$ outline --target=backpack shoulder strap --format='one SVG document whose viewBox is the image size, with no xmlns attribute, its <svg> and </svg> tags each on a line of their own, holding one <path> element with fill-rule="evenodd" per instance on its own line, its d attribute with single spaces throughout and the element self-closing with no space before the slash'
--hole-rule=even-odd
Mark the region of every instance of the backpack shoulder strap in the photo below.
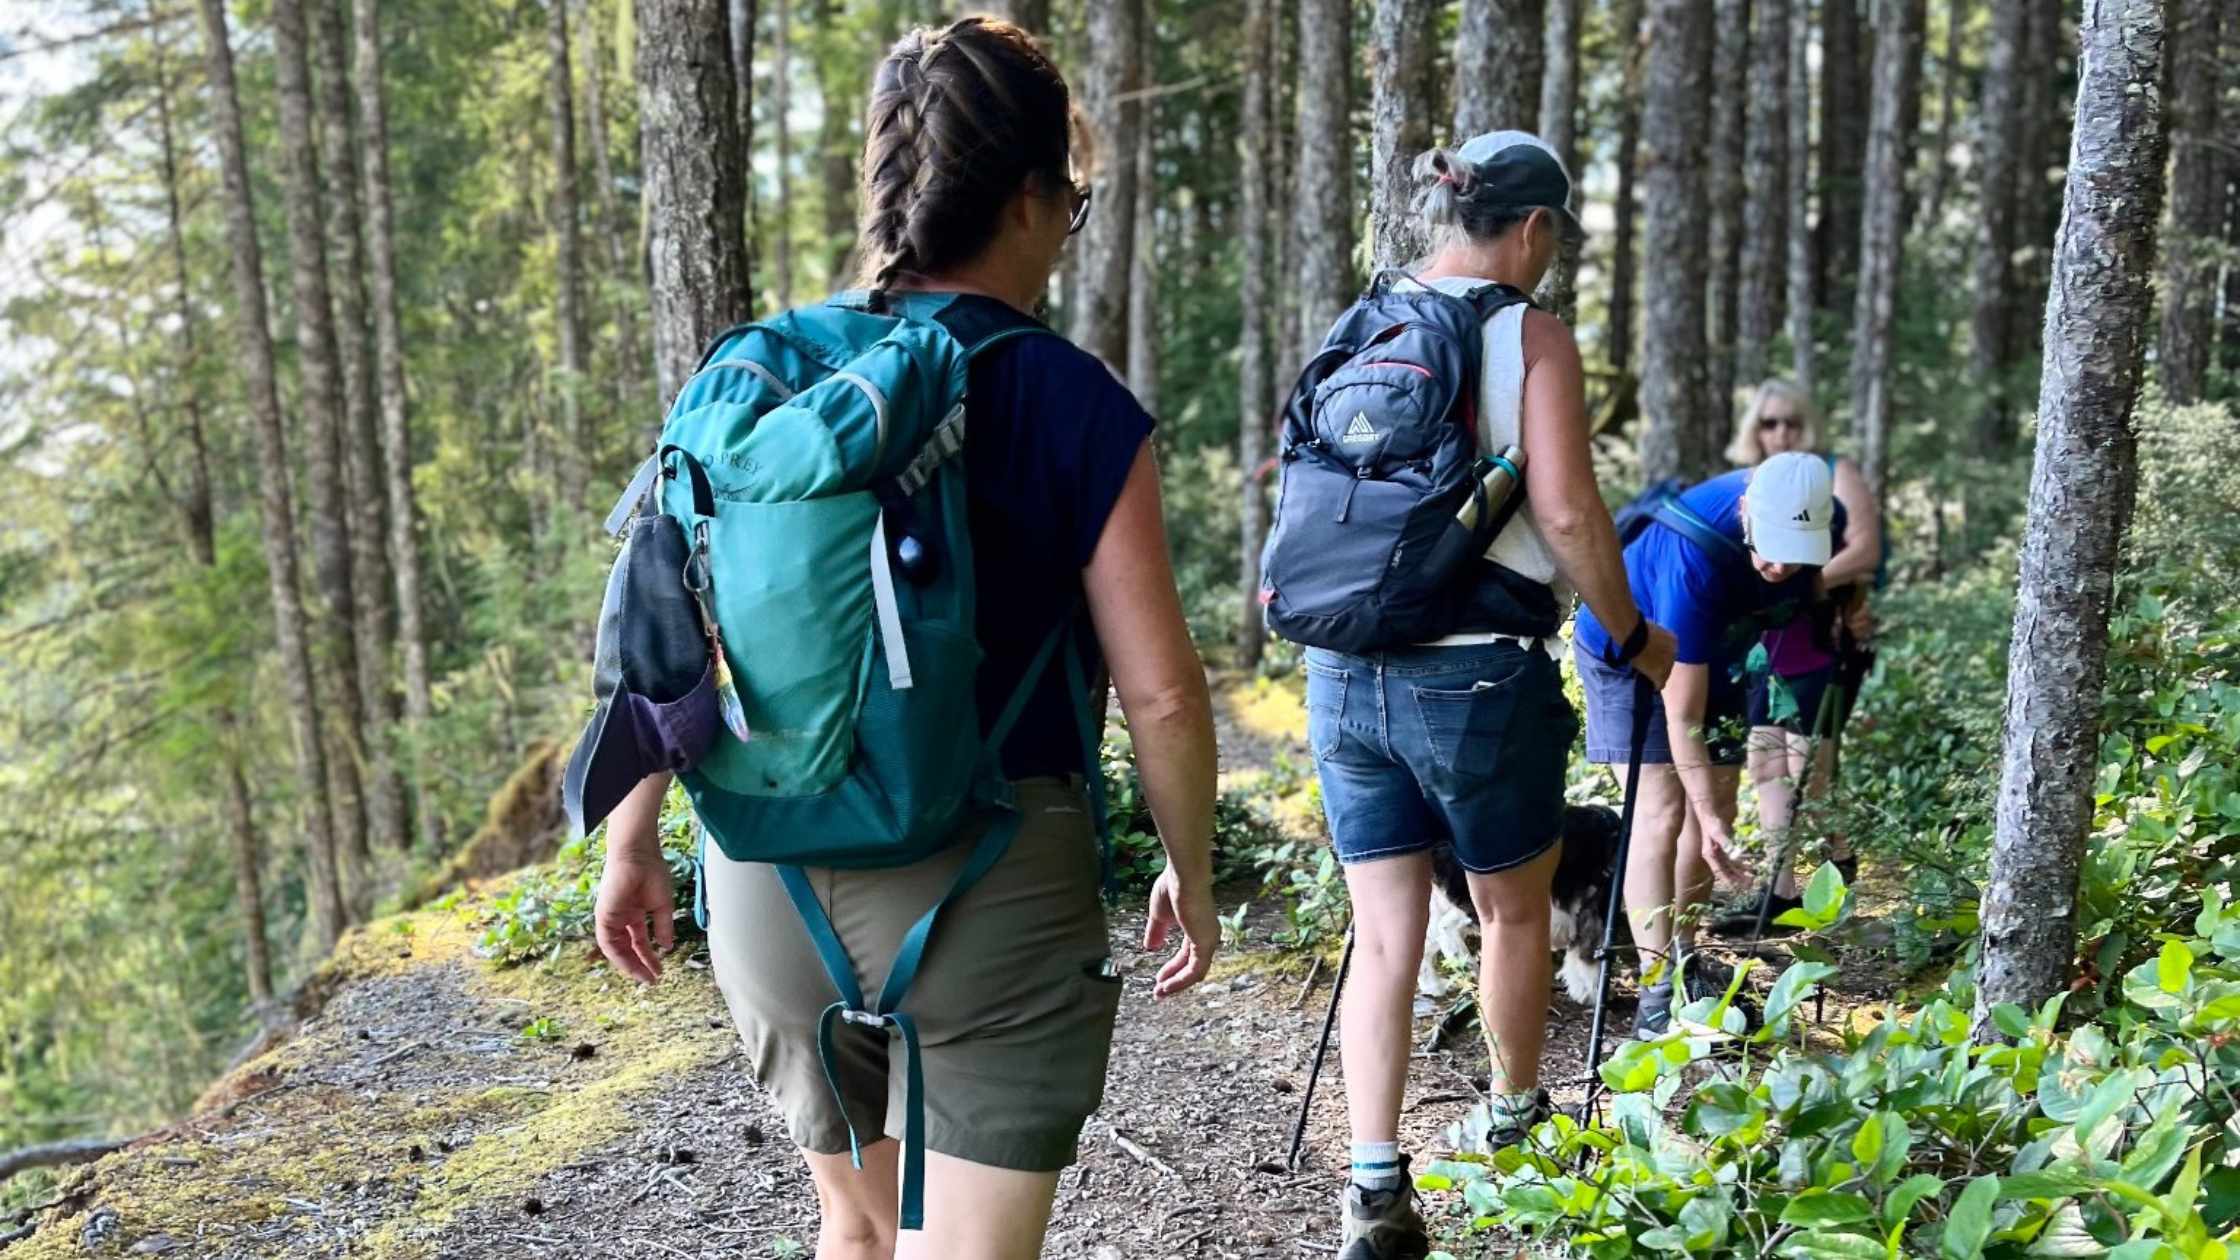
<svg viewBox="0 0 2240 1260">
<path fill-rule="evenodd" d="M 1681 534 L 1710 555 L 1737 560 L 1747 560 L 1749 552 L 1746 546 L 1723 533 L 1682 501 L 1677 495 L 1667 495 L 1658 502 L 1654 510 L 1653 519 Z"/>
<path fill-rule="evenodd" d="M 1514 287 L 1500 282 L 1488 282 L 1471 289 L 1459 296 L 1472 307 L 1482 322 L 1502 310 L 1515 305 L 1533 305 L 1530 297 Z"/>
</svg>

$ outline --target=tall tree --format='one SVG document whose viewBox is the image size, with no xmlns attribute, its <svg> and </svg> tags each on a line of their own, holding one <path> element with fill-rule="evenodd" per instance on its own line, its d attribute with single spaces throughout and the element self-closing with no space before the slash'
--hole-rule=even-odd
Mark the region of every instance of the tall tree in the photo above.
<svg viewBox="0 0 2240 1260">
<path fill-rule="evenodd" d="M 1791 191 L 1788 178 L 1789 137 L 1790 0 L 1756 0 L 1751 41 L 1739 289 L 1734 358 L 1735 377 L 1747 389 L 1768 373 L 1770 344 L 1782 325 Z"/>
<path fill-rule="evenodd" d="M 2078 881 L 2091 819 L 2113 578 L 2136 492 L 2136 436 L 2132 423 L 2147 332 L 2166 149 L 2160 81 L 2164 29 L 2162 0 L 2098 0 L 2084 8 L 2081 69 L 2057 257 L 2045 320 L 2046 353 L 2007 684 L 2006 731 L 1990 875 L 1983 908 L 1983 957 L 1978 979 L 1977 1024 L 1986 1025 L 1993 1006 L 2012 1002 L 2031 1008 L 2067 987 L 2074 961 Z"/>
<path fill-rule="evenodd" d="M 1862 447 L 1861 464 L 1870 487 L 1881 494 L 1887 465 L 1891 332 L 1903 247 L 1902 211 L 1907 199 L 1909 139 L 1902 102 L 1919 94 L 1925 0 L 1881 0 L 1878 4 L 1873 104 L 1861 236 L 1862 245 L 1852 362 L 1853 421 Z"/>
<path fill-rule="evenodd" d="M 264 279 L 224 0 L 199 0 L 216 137 L 222 175 L 238 329 L 237 336 L 257 452 L 261 532 L 273 618 L 304 812 L 303 845 L 314 936 L 323 947 L 331 947 L 346 922 L 333 818 L 326 807 L 327 771 L 318 695 L 297 571 L 295 531 L 275 363 L 265 301 Z"/>
<path fill-rule="evenodd" d="M 556 465 L 562 479 L 561 496 L 578 510 L 585 506 L 589 476 L 587 464 L 591 447 L 580 396 L 588 375 L 580 217 L 571 49 L 567 17 L 568 0 L 548 0 L 548 91 L 554 184 L 549 209 L 555 261 L 555 317 L 559 363 L 556 383 L 562 421 Z"/>
<path fill-rule="evenodd" d="M 1643 478 L 1700 477 L 1714 469 L 1723 440 L 1709 405 L 1705 334 L 1708 210 L 1703 172 L 1711 102 L 1708 79 L 1714 33 L 1712 0 L 1649 0 L 1643 109 L 1645 123 L 1640 158 L 1643 205 L 1645 209 L 1644 254 L 1657 262 L 1645 274 L 1641 401 L 1646 420 L 1639 443 Z"/>
<path fill-rule="evenodd" d="M 1372 84 L 1372 148 L 1370 200 L 1372 255 L 1376 267 L 1403 266 L 1422 253 L 1427 244 L 1411 212 L 1414 184 L 1411 171 L 1415 158 L 1431 146 L 1430 64 L 1432 55 L 1434 7 L 1430 0 L 1376 0 L 1374 35 L 1369 48 Z"/>
<path fill-rule="evenodd" d="M 757 7 L 756 0 L 728 0 L 728 52 L 733 81 L 732 101 L 736 116 L 735 135 L 740 154 L 751 156 L 753 139 L 752 91 L 753 87 L 753 50 Z M 752 232 L 753 188 L 749 182 L 742 201 L 743 229 Z"/>
<path fill-rule="evenodd" d="M 1267 459 L 1272 407 L 1273 369 L 1272 327 L 1281 327 L 1270 298 L 1273 171 L 1278 150 L 1274 112 L 1274 73 L 1279 0 L 1247 0 L 1239 203 L 1241 250 L 1238 409 L 1238 467 L 1240 475 L 1239 606 L 1236 640 L 1239 663 L 1248 669 L 1258 666 L 1265 635 L 1258 595 L 1260 550 L 1267 527 L 1267 500 L 1261 468 Z"/>
<path fill-rule="evenodd" d="M 986 7 L 995 14 L 1037 36 L 1047 37 L 1051 32 L 1051 0 L 998 0 Z"/>
<path fill-rule="evenodd" d="M 1351 5 L 1345 0 L 1299 0 L 1297 78 L 1303 86 L 1297 93 L 1292 223 L 1293 261 L 1298 307 L 1293 339 L 1298 365 L 1315 352 L 1336 316 L 1356 296 L 1351 261 L 1355 224 L 1351 180 L 1353 150 L 1349 120 L 1353 95 Z"/>
<path fill-rule="evenodd" d="M 2162 271 L 2163 306 L 2157 357 L 2158 375 L 2166 397 L 2179 404 L 2200 399 L 2214 337 L 2218 252 L 2223 230 L 2228 163 L 2220 146 L 2226 141 L 2219 124 L 2226 0 L 2169 0 L 2171 81 L 2170 120 L 2172 163 L 2170 182 L 2170 224 L 2164 243 Z"/>
<path fill-rule="evenodd" d="M 1814 240 L 1809 203 L 1812 180 L 1810 44 L 1812 0 L 1795 0 L 1789 27 L 1787 142 L 1785 178 L 1787 207 L 1787 305 L 1792 354 L 1791 372 L 1798 387 L 1812 397 L 1818 379 L 1813 321 Z"/>
<path fill-rule="evenodd" d="M 792 0 L 772 0 L 772 69 L 769 79 L 769 129 L 772 134 L 775 163 L 774 196 L 770 227 L 772 283 L 776 307 L 783 309 L 792 305 L 792 227 L 791 194 L 792 177 L 790 105 Z"/>
<path fill-rule="evenodd" d="M 1147 99 L 1143 105 L 1135 151 L 1128 157 L 1134 168 L 1134 195 L 1130 211 L 1135 218 L 1127 310 L 1128 340 L 1127 384 L 1147 412 L 1157 415 L 1159 398 L 1159 300 L 1158 295 L 1159 253 L 1158 210 L 1159 194 L 1156 155 L 1156 111 Z M 1145 45 L 1151 45 L 1149 0 L 1140 0 L 1144 5 Z"/>
<path fill-rule="evenodd" d="M 740 140 L 724 0 L 636 0 L 636 68 L 639 95 L 646 232 L 650 263 L 654 345 L 659 402 L 664 409 L 689 375 L 708 340 L 743 318 L 752 307 L 745 236 L 746 177 Z"/>
<path fill-rule="evenodd" d="M 1081 238 L 1070 337 L 1119 372 L 1128 364 L 1127 292 L 1134 244 L 1134 156 L 1142 104 L 1134 95 L 1142 83 L 1141 0 L 1115 0 L 1088 6 L 1087 67 L 1079 82 L 1081 109 L 1091 129 L 1097 199 L 1104 203 L 1101 213 L 1093 211 Z"/>
<path fill-rule="evenodd" d="M 1744 172 L 1747 148 L 1747 98 L 1753 87 L 1749 42 L 1751 0 L 1715 0 L 1714 47 L 1708 162 L 1704 175 L 1709 201 L 1707 240 L 1709 276 L 1706 381 L 1708 408 L 1722 423 L 1733 407 L 1735 351 L 1739 318 L 1744 203 L 1749 194 Z"/>
<path fill-rule="evenodd" d="M 1632 364 L 1636 333 L 1637 246 L 1636 239 L 1639 206 L 1636 190 L 1640 157 L 1640 138 L 1645 62 L 1644 0 L 1614 0 L 1613 27 L 1623 61 L 1616 130 L 1616 187 L 1613 211 L 1609 316 L 1606 352 L 1611 368 L 1623 378 Z"/>
<path fill-rule="evenodd" d="M 350 54 L 342 0 L 314 0 L 310 13 L 315 25 L 318 100 L 326 207 L 327 251 L 344 405 L 341 440 L 349 525 L 354 615 L 352 633 L 366 724 L 359 737 L 365 750 L 368 823 L 372 838 L 390 849 L 403 849 L 410 836 L 406 788 L 390 748 L 390 734 L 399 716 L 397 696 L 391 682 L 393 581 L 386 549 L 386 508 L 362 231 L 362 211 L 348 70 Z"/>
<path fill-rule="evenodd" d="M 1852 295 L 1848 284 L 1857 267 L 1868 118 L 1866 43 L 1860 7 L 1867 0 L 1822 0 L 1820 211 L 1815 256 L 1819 271 L 1816 281 L 1817 304 L 1824 310 L 1840 313 Z"/>
<path fill-rule="evenodd" d="M 186 251 L 170 63 L 162 42 L 155 44 L 160 165 L 165 202 L 167 251 L 172 270 L 177 377 L 171 393 L 178 406 L 179 429 L 187 443 L 184 489 L 172 496 L 179 513 L 182 536 L 192 562 L 206 571 L 218 567 L 214 505 L 205 416 L 193 369 L 200 353 L 198 308 L 192 293 Z M 242 723 L 234 702 L 221 699 L 214 714 L 222 807 L 233 865 L 236 901 L 244 947 L 244 977 L 252 1005 L 267 1015 L 273 995 L 273 973 L 263 895 L 263 840 L 257 829 L 243 764 Z"/>
<path fill-rule="evenodd" d="M 1539 106 L 1538 131 L 1576 181 L 1580 167 L 1575 129 L 1579 92 L 1580 40 L 1583 0 L 1549 0 L 1543 43 L 1544 68 Z M 1540 295 L 1551 309 L 1568 324 L 1576 315 L 1576 276 L 1580 252 L 1577 245 L 1565 241 Z M 1580 195 L 1575 187 L 1573 210 L 1579 209 Z"/>
<path fill-rule="evenodd" d="M 836 52 L 830 44 L 846 49 L 848 38 L 840 23 L 840 0 L 821 0 L 819 30 L 825 46 L 817 57 L 821 120 L 817 143 L 820 156 L 823 230 L 831 251 L 828 260 L 827 287 L 836 291 L 849 284 L 852 248 L 854 239 L 856 148 L 850 121 L 861 112 L 861 102 L 853 98 L 862 86 L 850 71 L 852 53 Z"/>
<path fill-rule="evenodd" d="M 1954 168 L 1951 151 L 1956 130 L 1959 91 L 1964 72 L 1962 61 L 1963 42 L 1970 10 L 1970 0 L 1947 0 L 1945 19 L 1945 44 L 1940 64 L 1938 127 L 1932 157 L 1931 189 L 1928 201 L 1929 218 L 1932 223 L 1940 221 Z"/>
<path fill-rule="evenodd" d="M 366 708 L 359 681 L 355 592 L 343 450 L 345 416 L 325 254 L 321 161 L 315 144 L 304 0 L 274 0 L 272 15 L 292 293 L 296 318 L 312 550 L 320 597 L 315 624 L 331 670 L 337 752 L 327 763 L 338 834 L 346 858 L 361 862 L 368 856 L 366 804 L 359 767 L 365 763 Z"/>
<path fill-rule="evenodd" d="M 355 0 L 353 29 L 361 147 L 358 156 L 365 200 L 371 311 L 376 344 L 388 550 L 394 584 L 407 730 L 417 743 L 433 714 L 412 470 L 409 409 L 398 303 L 394 211 L 388 160 L 387 116 L 380 31 L 380 0 Z M 417 775 L 417 831 L 423 845 L 441 848 L 443 833 L 425 757 L 420 756 Z"/>
<path fill-rule="evenodd" d="M 1459 38 L 1456 47 L 1452 97 L 1454 104 L 1453 141 L 1458 144 L 1484 132 L 1502 129 L 1529 130 L 1536 126 L 1541 102 L 1543 63 L 1543 11 L 1546 0 L 1462 0 Z"/>
<path fill-rule="evenodd" d="M 2011 262 L 2017 243 L 2016 173 L 2022 134 L 2021 62 L 2030 0 L 1993 0 L 1975 148 L 1979 178 L 1972 274 L 1971 360 L 1974 378 L 1987 393 L 1975 425 L 1975 447 L 1982 454 L 2000 454 L 2012 444 L 2016 431 L 2012 404 L 2006 386 L 2014 355 Z"/>
</svg>

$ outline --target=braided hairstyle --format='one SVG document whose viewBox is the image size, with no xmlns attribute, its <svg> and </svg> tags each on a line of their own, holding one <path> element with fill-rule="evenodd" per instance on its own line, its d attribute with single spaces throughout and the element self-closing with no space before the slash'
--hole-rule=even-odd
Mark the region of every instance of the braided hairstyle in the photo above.
<svg viewBox="0 0 2240 1260">
<path fill-rule="evenodd" d="M 1030 178 L 1043 180 L 1051 193 L 1068 187 L 1073 114 L 1068 85 L 1026 31 L 997 19 L 972 15 L 937 30 L 921 28 L 903 37 L 877 69 L 867 116 L 859 198 L 860 284 L 884 290 L 902 273 L 936 274 L 976 257 L 997 235 L 1004 207 Z"/>
</svg>

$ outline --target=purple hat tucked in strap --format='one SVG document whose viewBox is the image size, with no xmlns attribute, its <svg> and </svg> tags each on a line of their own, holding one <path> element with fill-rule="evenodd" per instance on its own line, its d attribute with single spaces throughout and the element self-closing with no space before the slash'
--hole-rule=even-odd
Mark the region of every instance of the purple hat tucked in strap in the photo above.
<svg viewBox="0 0 2240 1260">
<path fill-rule="evenodd" d="M 692 594 L 682 581 L 689 548 L 679 521 L 655 512 L 636 519 L 611 574 L 600 616 L 594 682 L 599 704 L 571 756 L 563 781 L 563 799 L 571 822 L 580 836 L 599 824 L 648 775 L 692 769 L 705 755 L 722 727 L 713 660 Z"/>
</svg>

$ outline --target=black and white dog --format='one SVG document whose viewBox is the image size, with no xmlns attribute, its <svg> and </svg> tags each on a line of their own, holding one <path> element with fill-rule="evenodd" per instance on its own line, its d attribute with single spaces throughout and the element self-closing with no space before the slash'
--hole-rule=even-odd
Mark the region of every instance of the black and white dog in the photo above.
<svg viewBox="0 0 2240 1260">
<path fill-rule="evenodd" d="M 1551 887 L 1551 947 L 1565 956 L 1560 971 L 1565 991 L 1574 1003 L 1592 1004 L 1598 971 L 1596 960 L 1604 917 L 1614 881 L 1620 878 L 1616 865 L 1620 840 L 1620 817 L 1615 810 L 1599 805 L 1566 805 L 1562 854 Z M 1474 924 L 1477 920 L 1465 873 L 1448 845 L 1433 848 L 1434 879 L 1444 898 Z M 1618 921 L 1619 944 L 1631 942 L 1623 914 Z"/>
</svg>

